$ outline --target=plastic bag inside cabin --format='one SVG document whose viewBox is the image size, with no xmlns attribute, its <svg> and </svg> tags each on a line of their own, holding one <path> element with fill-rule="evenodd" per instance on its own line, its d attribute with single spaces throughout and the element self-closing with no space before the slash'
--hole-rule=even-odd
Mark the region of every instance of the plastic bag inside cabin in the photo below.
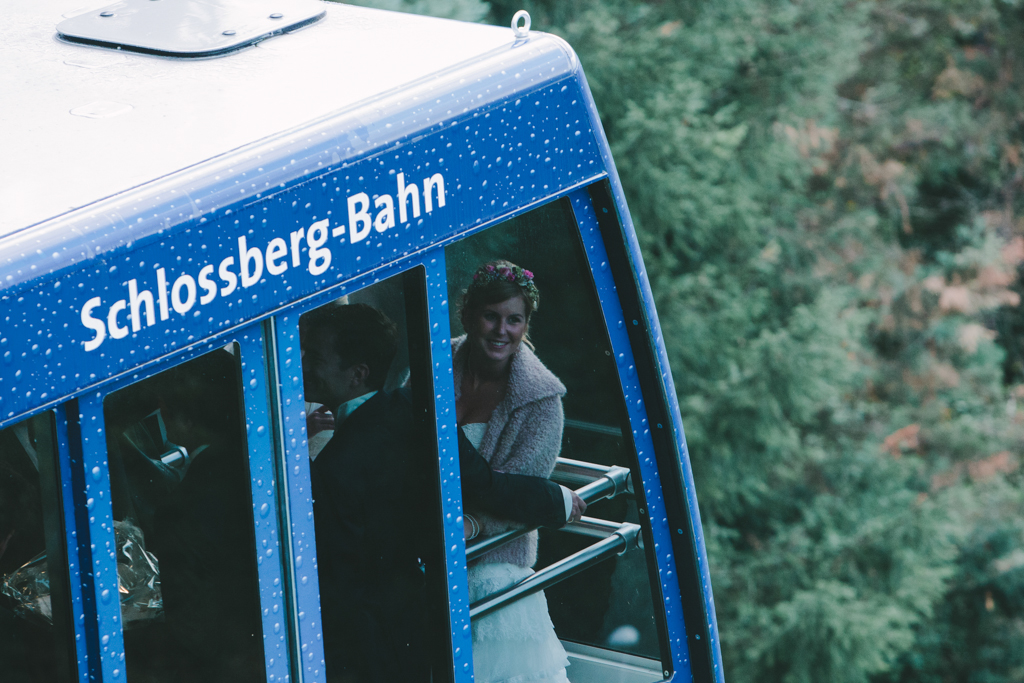
<svg viewBox="0 0 1024 683">
<path fill-rule="evenodd" d="M 127 521 L 114 521 L 117 546 L 118 589 L 121 603 L 122 619 L 127 628 L 134 621 L 157 618 L 163 614 L 163 601 L 160 586 L 159 562 L 155 556 L 146 550 L 142 530 Z"/>
<path fill-rule="evenodd" d="M 0 593 L 12 600 L 15 614 L 30 619 L 41 619 L 47 623 L 52 623 L 52 614 L 48 565 L 45 553 L 41 553 L 4 578 L 0 588 Z"/>
<path fill-rule="evenodd" d="M 129 628 L 134 622 L 162 617 L 163 610 L 158 558 L 146 550 L 143 530 L 129 520 L 114 521 L 117 554 L 118 586 L 124 626 Z M 186 450 L 168 441 L 162 417 L 158 409 L 123 431 L 121 439 L 122 445 L 140 470 L 137 480 L 149 483 L 148 498 L 159 500 L 176 487 L 184 477 L 191 460 Z M 24 618 L 52 623 L 51 594 L 47 556 L 44 551 L 0 580 L 0 593 L 12 602 L 15 613 Z"/>
<path fill-rule="evenodd" d="M 117 552 L 118 589 L 121 604 L 122 618 L 126 628 L 136 621 L 162 617 L 163 607 L 159 576 L 159 563 L 156 557 L 146 550 L 142 530 L 126 521 L 114 521 Z M 13 600 L 15 613 L 25 618 L 52 623 L 52 615 L 49 570 L 46 553 L 42 553 L 5 577 L 0 585 L 0 593 Z"/>
</svg>

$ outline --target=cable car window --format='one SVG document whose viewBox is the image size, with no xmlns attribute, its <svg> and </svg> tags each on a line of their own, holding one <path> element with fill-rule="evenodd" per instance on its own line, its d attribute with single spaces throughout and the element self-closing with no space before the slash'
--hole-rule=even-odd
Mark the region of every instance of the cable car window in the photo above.
<svg viewBox="0 0 1024 683">
<path fill-rule="evenodd" d="M 108 395 L 104 406 L 117 553 L 120 601 L 128 681 L 207 681 L 247 683 L 265 680 L 265 672 L 247 447 L 237 345 L 231 344 Z"/>
<path fill-rule="evenodd" d="M 53 413 L 42 413 L 0 431 L 0 668 L 4 680 L 34 683 L 71 680 L 73 645 L 70 641 L 71 625 L 63 530 L 57 471 L 57 454 Z"/>
<path fill-rule="evenodd" d="M 446 608 L 437 447 L 434 426 L 425 294 L 422 268 L 378 283 L 302 315 L 299 323 L 310 452 L 319 581 L 327 681 L 442 681 L 451 679 Z"/>
<path fill-rule="evenodd" d="M 630 424 L 602 316 L 569 201 L 559 200 L 446 248 L 450 300 L 452 332 L 463 331 L 452 343 L 457 413 L 461 434 L 473 442 L 496 471 L 546 477 L 591 499 L 582 521 L 554 530 L 576 514 L 577 501 L 564 494 L 563 518 L 535 533 L 517 536 L 537 499 L 524 495 L 518 508 L 491 510 L 463 483 L 465 511 L 474 522 L 467 545 L 475 669 L 478 682 L 542 674 L 557 677 L 567 661 L 569 680 L 587 680 L 591 674 L 576 652 L 613 650 L 644 658 L 642 666 L 660 676 L 661 641 L 653 607 L 661 599 L 652 592 L 653 562 L 640 547 L 640 518 L 630 476 L 637 477 Z M 519 600 L 510 598 L 542 577 L 559 576 L 554 585 Z M 611 553 L 606 546 L 618 542 L 617 532 L 629 541 Z M 558 640 L 551 643 L 548 616 Z"/>
</svg>

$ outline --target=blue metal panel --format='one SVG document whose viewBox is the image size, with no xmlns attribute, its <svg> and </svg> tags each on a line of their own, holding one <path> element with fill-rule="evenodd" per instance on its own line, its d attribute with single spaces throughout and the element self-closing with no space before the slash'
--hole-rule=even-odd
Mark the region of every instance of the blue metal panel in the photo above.
<svg viewBox="0 0 1024 683">
<path fill-rule="evenodd" d="M 278 486 L 271 420 L 270 393 L 273 389 L 267 382 L 265 347 L 261 325 L 257 323 L 241 331 L 236 338 L 240 349 L 245 415 L 246 438 L 249 452 L 254 525 L 267 678 L 268 683 L 281 683 L 290 680 L 290 654 L 287 604 L 285 600 L 285 576 L 282 554 L 274 550 L 280 546 L 281 536 L 279 527 L 278 508 L 281 493 Z"/>
<path fill-rule="evenodd" d="M 124 669 L 117 601 L 102 593 L 116 577 L 101 398 L 94 388 L 112 378 L 122 384 L 142 366 L 158 362 L 211 335 L 222 335 L 352 276 L 374 277 L 390 259 L 407 257 L 535 205 L 608 172 L 652 331 L 682 464 L 684 484 L 699 551 L 699 570 L 709 617 L 716 680 L 723 680 L 712 596 L 694 487 L 671 376 L 636 238 L 593 103 L 581 72 L 567 76 L 566 53 L 539 50 L 524 67 L 507 53 L 483 61 L 471 86 L 453 86 L 440 98 L 427 86 L 315 124 L 52 222 L 16 241 L 18 254 L 2 266 L 4 326 L 0 334 L 0 427 L 75 392 L 90 392 L 82 401 L 82 438 L 90 537 L 96 548 L 94 594 L 99 637 L 103 638 L 103 673 Z M 299 561 L 313 548 L 308 469 L 299 466 L 306 455 L 297 356 L 297 312 L 281 315 L 274 358 L 284 378 L 280 396 L 290 552 L 297 566 L 294 583 L 298 640 L 306 680 L 323 680 L 319 624 L 303 616 L 318 613 L 315 563 L 305 575 Z M 463 614 L 464 570 L 455 564 L 464 546 L 459 532 L 447 545 L 454 618 L 468 632 L 468 617 Z M 385 195 L 392 201 L 395 226 L 378 230 L 351 219 L 349 199 L 366 193 L 367 219 L 386 213 Z M 244 259 L 254 272 L 257 250 L 263 275 L 229 293 L 218 267 L 226 263 L 237 280 Z M 420 215 L 402 222 L 396 200 L 403 185 L 419 184 Z M 82 322 L 85 303 L 98 299 L 90 323 L 108 333 L 124 325 L 124 338 L 108 337 L 87 352 L 83 344 L 98 342 Z M 434 345 L 435 383 L 444 371 L 447 318 L 432 309 L 442 340 Z M 265 435 L 259 435 L 253 479 L 270 470 Z M 444 179 L 446 203 L 434 184 L 431 210 L 427 212 L 422 189 L 438 173 Z M 434 307 L 434 284 L 443 280 L 443 257 L 429 266 L 428 294 Z M 271 570 L 261 566 L 260 581 L 271 580 L 270 610 L 283 604 Z M 440 433 L 443 467 L 455 463 L 450 434 Z M 247 389 L 247 419 L 257 426 L 267 413 L 249 413 L 259 386 Z M 217 287 L 208 303 L 201 303 L 205 266 Z M 255 509 L 270 550 L 278 530 L 258 516 L 263 502 Z M 444 484 L 445 500 L 460 501 L 457 483 Z M 246 354 L 247 372 L 259 367 L 251 342 Z M 135 284 L 137 331 L 131 330 L 132 280 Z M 442 397 L 438 405 L 440 426 L 449 407 Z M 272 260 L 284 271 L 269 275 L 265 262 Z M 254 500 L 273 500 L 254 488 Z M 597 265 L 595 279 L 610 282 Z M 273 611 L 263 617 L 273 632 Z M 517 81 L 522 73 L 531 92 Z M 663 572 L 672 564 L 659 558 Z M 500 69 L 503 58 L 514 66 Z"/>
<path fill-rule="evenodd" d="M 54 280 L 17 294 L 5 292 L 6 323 L 0 340 L 1 420 L 77 391 L 209 336 L 245 323 L 340 280 L 364 273 L 392 259 L 411 253 L 602 174 L 598 147 L 577 81 L 566 79 L 504 102 L 435 124 L 438 113 L 424 105 L 418 112 L 430 134 L 402 140 L 386 152 L 323 173 L 265 197 L 261 186 L 254 202 L 248 178 L 234 175 L 206 192 L 221 204 L 203 215 L 204 198 L 193 198 L 186 188 L 165 187 L 167 195 L 186 195 L 191 206 L 184 216 L 177 200 L 174 216 L 183 225 L 114 248 Z M 169 214 L 153 216 L 149 208 L 121 207 L 125 213 L 117 218 L 152 233 L 154 220 L 173 224 Z M 313 160 L 335 148 L 352 155 L 361 136 L 374 137 L 365 128 L 313 147 Z M 418 218 L 411 199 L 399 203 L 398 195 L 415 183 L 419 200 Z M 364 205 L 368 218 L 380 219 L 383 232 L 358 219 Z M 299 159 L 308 176 L 319 172 L 306 156 Z M 395 227 L 386 228 L 387 202 L 392 203 Z M 240 199 L 226 204 L 226 184 Z M 375 127 L 392 126 L 392 117 L 385 116 Z M 443 178 L 445 203 L 435 182 Z M 119 231 L 130 235 L 135 227 Z"/>
<path fill-rule="evenodd" d="M 76 495 L 75 479 L 82 480 L 81 473 L 76 478 L 73 474 L 73 469 L 81 469 L 81 454 L 78 429 L 78 414 L 68 415 L 69 407 L 77 412 L 77 403 L 61 405 L 56 414 L 58 457 L 58 470 L 68 566 L 69 593 L 74 636 L 73 644 L 77 666 L 78 680 L 83 683 L 89 680 L 89 640 L 86 628 L 87 617 L 83 592 L 91 587 L 91 582 L 85 582 L 82 570 L 83 565 L 87 567 L 90 555 L 87 529 L 80 535 L 78 530 L 81 520 L 75 505 Z M 84 564 L 80 558 L 86 558 Z"/>
<path fill-rule="evenodd" d="M 672 548 L 672 540 L 664 509 L 664 501 L 656 464 L 653 458 L 654 448 L 635 363 L 620 302 L 608 263 L 608 258 L 592 203 L 586 190 L 578 190 L 570 196 L 587 257 L 594 279 L 617 367 L 631 424 L 647 506 L 646 515 L 650 522 L 666 618 L 673 665 L 684 682 L 692 677 L 675 560 L 671 551 L 660 553 L 659 548 L 668 549 Z"/>
<path fill-rule="evenodd" d="M 707 629 L 712 641 L 709 646 L 713 660 L 712 673 L 717 683 L 724 683 L 724 674 L 718 628 L 706 551 L 695 485 L 675 388 L 653 295 L 647 275 L 635 229 L 631 219 L 620 179 L 619 179 L 605 134 L 585 76 L 580 69 L 578 75 L 592 128 L 597 136 L 603 167 L 607 169 L 612 192 L 641 297 L 643 307 L 647 315 L 664 395 L 668 400 L 674 440 L 678 447 L 687 507 L 691 515 L 692 529 L 697 550 L 698 569 L 708 621 Z"/>
<path fill-rule="evenodd" d="M 454 396 L 453 373 L 446 266 L 443 248 L 432 252 L 426 262 L 427 291 L 431 339 L 430 343 L 441 476 L 441 498 L 443 502 L 446 573 L 448 580 L 450 618 L 455 677 L 456 683 L 471 683 L 473 679 L 472 656 L 472 633 L 470 625 L 468 584 L 461 490 L 457 436 L 457 423 Z"/>
<path fill-rule="evenodd" d="M 125 655 L 118 587 L 116 544 L 109 472 L 103 414 L 103 395 L 99 392 L 90 392 L 79 400 L 86 502 L 89 516 L 88 521 L 89 538 L 93 550 L 92 557 L 93 588 L 96 610 L 96 622 L 100 647 L 99 667 L 102 680 L 106 682 L 124 680 Z"/>
<path fill-rule="evenodd" d="M 289 554 L 293 570 L 287 581 L 292 600 L 292 629 L 298 645 L 298 674 L 301 682 L 326 681 L 319 603 L 319 581 L 316 559 L 315 533 L 305 415 L 305 407 L 300 357 L 299 312 L 292 310 L 274 319 L 275 347 L 273 351 L 278 371 L 279 411 L 278 422 L 281 426 L 281 442 L 285 489 L 285 516 L 288 532 L 287 539 L 282 539 L 281 550 Z"/>
</svg>

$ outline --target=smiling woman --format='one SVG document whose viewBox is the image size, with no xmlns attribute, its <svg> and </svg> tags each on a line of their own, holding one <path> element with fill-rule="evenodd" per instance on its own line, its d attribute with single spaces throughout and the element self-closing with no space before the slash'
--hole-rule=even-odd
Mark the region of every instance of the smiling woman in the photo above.
<svg viewBox="0 0 1024 683">
<path fill-rule="evenodd" d="M 489 360 L 497 364 L 506 364 L 517 351 L 527 330 L 526 316 L 527 310 L 522 297 L 514 296 L 503 301 L 485 305 L 479 310 L 472 313 L 472 319 L 466 326 L 473 338 L 475 347 Z"/>
<path fill-rule="evenodd" d="M 540 302 L 532 272 L 502 259 L 478 267 L 464 295 L 461 316 L 466 336 L 452 341 L 457 421 L 465 436 L 497 470 L 546 478 L 551 475 L 560 447 L 564 422 L 561 400 L 566 388 L 537 358 L 528 339 L 524 345 L 530 318 Z M 537 592 L 512 606 L 478 620 L 473 629 L 474 667 L 476 680 L 486 683 L 540 679 L 569 683 L 565 673 L 569 662 L 552 624 L 543 592 Z M 537 534 L 532 532 L 489 553 L 468 569 L 470 599 L 476 600 L 502 590 L 532 575 L 537 555 Z M 480 527 L 486 535 L 509 530 L 509 520 L 497 519 L 470 509 L 480 520 Z"/>
<path fill-rule="evenodd" d="M 463 302 L 452 318 L 453 330 L 460 324 L 466 335 L 453 340 L 454 378 L 458 424 L 496 471 L 533 473 L 566 484 L 565 472 L 577 462 L 599 463 L 603 467 L 633 468 L 638 452 L 615 374 L 618 357 L 612 353 L 596 293 L 588 282 L 588 269 L 568 202 L 554 202 L 495 226 L 446 249 L 450 300 Z M 570 681 L 599 680 L 608 673 L 590 668 L 589 654 L 616 650 L 623 666 L 637 666 L 660 656 L 656 605 L 660 603 L 653 566 L 639 553 L 624 553 L 528 597 L 535 605 L 519 601 L 491 612 L 489 606 L 541 579 L 576 553 L 585 552 L 589 540 L 574 533 L 574 524 L 561 529 L 540 528 L 539 536 L 519 534 L 520 526 L 501 515 L 485 516 L 468 500 L 463 500 L 467 512 L 480 520 L 479 538 L 470 542 L 469 589 L 475 616 L 472 624 L 475 679 L 494 682 L 531 674 L 521 670 L 522 652 L 540 652 L 554 676 L 560 675 L 556 651 L 545 646 L 551 623 L 570 664 L 565 673 Z M 627 526 L 641 520 L 644 504 L 633 488 L 621 495 L 589 501 L 582 524 L 596 518 Z M 504 375 L 491 380 L 480 369 L 486 367 L 505 367 Z M 652 672 L 624 680 L 653 680 L 658 674 Z M 481 375 L 499 390 L 487 395 Z"/>
<path fill-rule="evenodd" d="M 496 261 L 482 265 L 475 273 L 471 284 L 464 294 L 461 310 L 462 323 L 466 333 L 467 368 L 462 381 L 460 397 L 456 405 L 459 425 L 487 422 L 494 410 L 505 397 L 512 360 L 519 351 L 523 340 L 532 349 L 528 338 L 529 320 L 539 303 L 539 293 L 533 282 L 533 273 L 507 261 Z"/>
</svg>

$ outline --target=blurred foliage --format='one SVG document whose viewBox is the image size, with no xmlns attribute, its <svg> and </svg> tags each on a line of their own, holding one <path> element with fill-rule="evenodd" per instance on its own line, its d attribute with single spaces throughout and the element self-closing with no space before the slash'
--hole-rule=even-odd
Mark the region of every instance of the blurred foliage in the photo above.
<svg viewBox="0 0 1024 683">
<path fill-rule="evenodd" d="M 470 6 L 503 26 L 520 6 L 532 12 L 533 27 L 566 37 L 580 55 L 609 139 L 645 255 L 673 368 L 705 523 L 727 679 L 734 681 L 977 681 L 1024 681 L 1024 485 L 1019 468 L 1024 419 L 1024 313 L 1020 307 L 1024 261 L 1024 5 L 1020 0 L 729 0 L 680 2 L 676 0 L 495 0 Z M 402 7 L 452 17 L 453 1 L 419 0 Z"/>
</svg>

